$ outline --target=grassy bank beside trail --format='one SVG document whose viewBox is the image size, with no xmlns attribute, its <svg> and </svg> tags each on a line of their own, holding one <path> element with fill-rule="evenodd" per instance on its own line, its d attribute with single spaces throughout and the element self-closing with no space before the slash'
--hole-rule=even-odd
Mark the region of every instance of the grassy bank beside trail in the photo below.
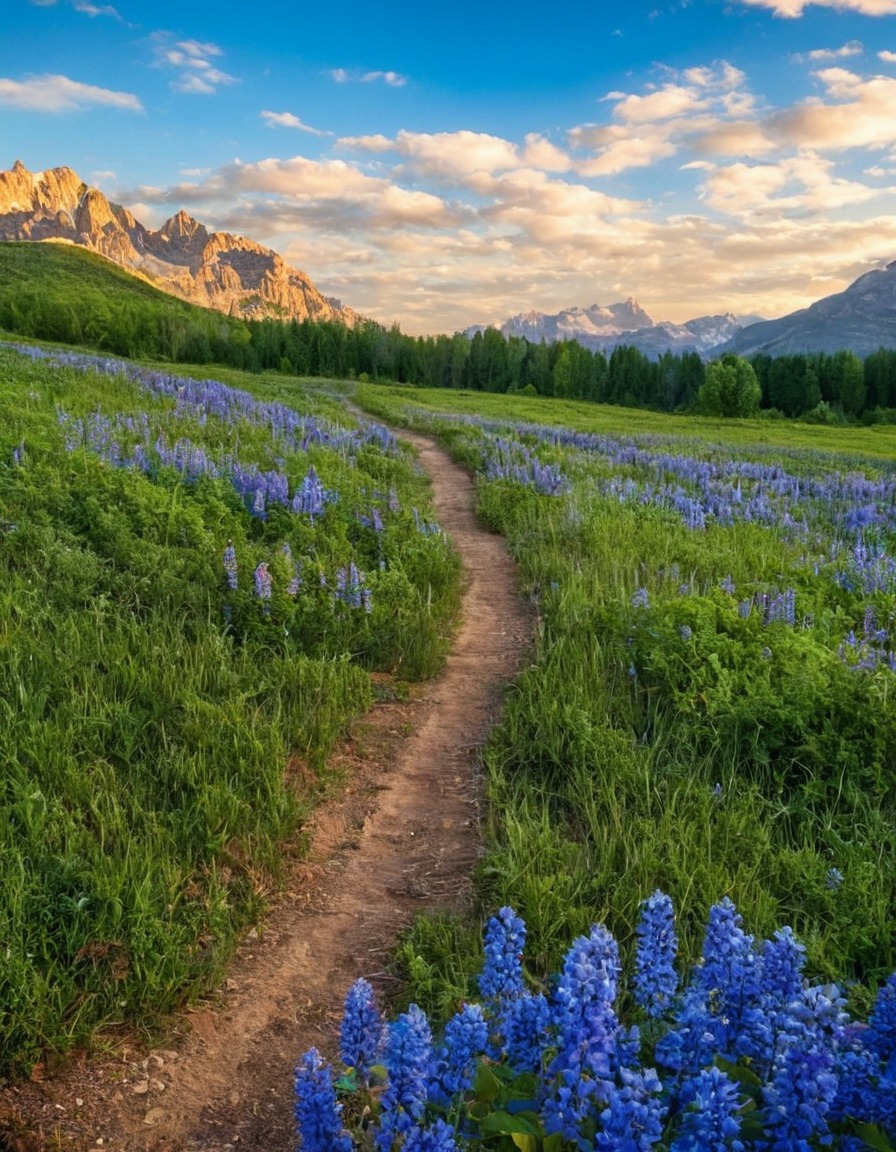
<svg viewBox="0 0 896 1152">
<path fill-rule="evenodd" d="M 527 955 L 536 973 L 555 971 L 571 937 L 601 920 L 628 949 L 642 900 L 659 887 L 673 897 L 685 960 L 697 958 L 709 905 L 729 895 L 759 938 L 789 923 L 806 946 L 812 974 L 846 983 L 859 1003 L 896 964 L 892 922 L 896 898 L 896 477 L 893 431 L 816 428 L 762 421 L 712 423 L 570 404 L 368 387 L 356 394 L 368 411 L 434 431 L 477 471 L 479 514 L 507 538 L 540 618 L 536 655 L 509 695 L 504 720 L 486 750 L 488 802 L 487 851 L 477 876 L 482 916 L 510 903 L 529 925 Z M 402 948 L 414 996 L 438 1012 L 471 992 L 479 925 L 423 921 Z"/>
<path fill-rule="evenodd" d="M 151 1028 L 166 1011 L 214 984 L 244 927 L 257 918 L 277 884 L 284 854 L 300 852 L 302 820 L 330 784 L 325 763 L 334 743 L 372 702 L 371 669 L 405 680 L 432 675 L 445 653 L 459 596 L 459 565 L 450 543 L 432 520 L 426 485 L 410 457 L 383 427 L 339 417 L 337 403 L 292 381 L 243 378 L 228 372 L 226 384 L 86 356 L 4 346 L 0 348 L 0 802 L 0 1076 L 27 1072 L 36 1061 L 90 1041 L 99 1029 L 122 1022 Z"/>
</svg>

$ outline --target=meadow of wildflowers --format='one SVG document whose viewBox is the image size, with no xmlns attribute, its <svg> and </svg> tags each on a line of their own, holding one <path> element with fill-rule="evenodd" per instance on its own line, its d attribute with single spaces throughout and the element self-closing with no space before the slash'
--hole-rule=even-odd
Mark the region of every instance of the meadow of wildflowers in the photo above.
<svg viewBox="0 0 896 1152">
<path fill-rule="evenodd" d="M 739 912 L 727 896 L 710 908 L 697 961 L 689 967 L 679 964 L 673 902 L 658 889 L 640 905 L 632 965 L 622 965 L 618 943 L 602 924 L 594 924 L 567 949 L 559 973 L 543 982 L 524 970 L 525 923 L 507 906 L 490 919 L 485 931 L 484 963 L 476 981 L 476 1001 L 463 1004 L 435 1037 L 426 1016 L 415 1003 L 391 1022 L 380 1016 L 371 984 L 359 979 L 346 996 L 337 1075 L 313 1048 L 296 1067 L 296 1115 L 300 1152 L 373 1147 L 379 1152 L 418 1148 L 446 1152 L 475 1148 L 520 1149 L 526 1152 L 749 1152 L 809 1152 L 821 1148 L 892 1150 L 896 1136 L 896 974 L 880 987 L 866 1019 L 852 1018 L 840 987 L 807 977 L 805 948 L 787 927 L 762 942 L 746 931 Z"/>
<path fill-rule="evenodd" d="M 432 519 L 423 482 L 411 459 L 380 424 L 337 421 L 337 405 L 296 392 L 293 406 L 218 381 L 196 380 L 119 361 L 25 347 L 0 346 L 0 597 L 2 601 L 0 853 L 5 878 L 0 890 L 0 1075 L 83 1041 L 107 1021 L 149 1021 L 215 981 L 244 926 L 257 916 L 276 878 L 284 845 L 306 817 L 312 799 L 285 769 L 291 758 L 306 765 L 302 778 L 323 783 L 332 745 L 372 700 L 371 669 L 410 679 L 432 673 L 445 649 L 457 600 L 458 564 L 449 542 Z"/>
<path fill-rule="evenodd" d="M 556 424 L 514 420 L 515 399 L 479 405 L 489 417 L 437 410 L 442 398 L 433 393 L 365 388 L 360 395 L 369 411 L 434 429 L 478 474 L 479 508 L 486 521 L 507 536 L 539 615 L 537 652 L 507 700 L 504 718 L 485 752 L 491 816 L 477 887 L 484 906 L 512 905 L 527 922 L 532 965 L 543 975 L 559 965 L 570 935 L 604 921 L 626 957 L 632 954 L 641 894 L 662 886 L 679 909 L 679 950 L 686 964 L 699 959 L 703 910 L 730 896 L 762 937 L 787 923 L 803 942 L 812 977 L 840 981 L 855 1007 L 866 1007 L 896 964 L 896 695 L 896 467 L 869 438 L 869 455 L 860 454 L 856 437 L 816 435 L 814 448 L 794 447 L 795 431 L 766 423 L 707 429 L 697 421 L 690 435 L 669 435 L 674 422 L 631 412 L 638 434 L 600 431 L 601 413 L 592 413 L 590 431 L 580 409 L 556 405 L 537 409 Z M 419 1002 L 439 1016 L 466 990 L 473 944 L 461 926 L 422 922 L 401 948 Z"/>
</svg>

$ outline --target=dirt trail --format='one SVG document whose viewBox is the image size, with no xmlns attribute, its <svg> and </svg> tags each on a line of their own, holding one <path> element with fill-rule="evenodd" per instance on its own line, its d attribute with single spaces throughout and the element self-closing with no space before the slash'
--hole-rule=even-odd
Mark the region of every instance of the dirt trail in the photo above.
<svg viewBox="0 0 896 1152">
<path fill-rule="evenodd" d="M 466 575 L 461 626 L 442 675 L 424 685 L 412 700 L 379 703 L 340 754 L 350 780 L 343 796 L 319 809 L 310 826 L 311 853 L 296 866 L 289 896 L 277 905 L 264 931 L 244 943 L 219 1000 L 174 1022 L 172 1037 L 160 1048 L 119 1050 L 112 1058 L 88 1061 L 46 1081 L 0 1092 L 0 1117 L 17 1113 L 21 1121 L 0 1129 L 0 1150 L 125 1148 L 128 1152 L 222 1152 L 230 1150 L 293 1152 L 292 1079 L 296 1059 L 312 1045 L 334 1055 L 343 998 L 352 980 L 363 975 L 384 990 L 386 961 L 400 931 L 423 909 L 459 909 L 469 897 L 469 875 L 478 853 L 478 752 L 501 707 L 503 690 L 518 669 L 531 641 L 532 615 L 516 592 L 515 570 L 502 540 L 477 524 L 472 511 L 472 484 L 467 474 L 429 439 L 401 432 L 418 450 L 422 465 L 432 478 L 437 516 L 461 552 Z"/>
</svg>

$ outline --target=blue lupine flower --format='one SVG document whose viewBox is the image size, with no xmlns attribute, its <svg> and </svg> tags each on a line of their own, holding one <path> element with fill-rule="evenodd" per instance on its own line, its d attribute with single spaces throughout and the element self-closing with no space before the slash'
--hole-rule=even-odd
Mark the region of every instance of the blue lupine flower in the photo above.
<svg viewBox="0 0 896 1152">
<path fill-rule="evenodd" d="M 834 866 L 828 870 L 826 877 L 826 887 L 831 890 L 837 890 L 842 884 L 844 877 L 842 872 Z"/>
<path fill-rule="evenodd" d="M 270 572 L 266 563 L 262 562 L 257 566 L 254 575 L 255 593 L 258 598 L 264 600 L 270 600 L 272 595 L 272 577 Z"/>
<path fill-rule="evenodd" d="M 515 998 L 502 1000 L 499 1006 L 498 1027 L 502 1042 L 502 1049 L 509 1065 L 518 1071 L 534 1073 L 540 1070 L 544 1051 L 547 1043 L 551 1017 L 550 1008 L 544 994 L 522 994 Z"/>
<path fill-rule="evenodd" d="M 772 1152 L 811 1152 L 817 1143 L 830 1144 L 831 1140 L 827 1117 L 836 1097 L 838 1083 L 833 1054 L 829 1049 L 816 1047 L 806 1048 L 798 1042 L 789 1047 L 777 1063 L 771 1083 L 764 1088 L 765 1114 L 765 1129 Z"/>
<path fill-rule="evenodd" d="M 664 1118 L 667 1106 L 660 1097 L 662 1087 L 655 1071 L 649 1068 L 642 1073 L 623 1068 L 619 1070 L 623 1087 L 613 1085 L 609 1090 L 607 1108 L 600 1114 L 601 1129 L 595 1136 L 595 1148 L 616 1152 L 648 1152 L 662 1137 Z"/>
<path fill-rule="evenodd" d="M 477 1059 L 487 1051 L 489 1040 L 489 1028 L 480 1005 L 467 1005 L 447 1022 L 444 1032 L 444 1041 L 434 1061 L 433 1081 L 439 1095 L 445 1103 L 457 1095 L 464 1094 L 472 1087 Z"/>
<path fill-rule="evenodd" d="M 345 1066 L 355 1069 L 361 1079 L 366 1080 L 371 1066 L 375 1062 L 380 1050 L 384 1032 L 384 1024 L 377 1003 L 375 992 L 369 982 L 362 978 L 355 981 L 345 999 L 344 1012 L 340 1035 L 340 1056 Z"/>
<path fill-rule="evenodd" d="M 485 962 L 478 979 L 479 990 L 485 998 L 515 997 L 523 992 L 523 980 L 522 957 L 526 936 L 526 927 L 522 919 L 517 916 L 511 908 L 506 906 L 501 908 L 495 916 L 490 919 L 486 928 L 484 940 Z"/>
<path fill-rule="evenodd" d="M 295 1114 L 303 1152 L 352 1152 L 353 1142 L 349 1134 L 342 1128 L 341 1117 L 342 1110 L 336 1099 L 330 1066 L 323 1062 L 316 1048 L 311 1048 L 304 1056 L 296 1069 L 295 1080 L 296 1103 Z"/>
<path fill-rule="evenodd" d="M 643 587 L 639 587 L 632 596 L 632 606 L 636 608 L 641 608 L 645 609 L 649 608 L 649 594 L 647 589 Z"/>
<path fill-rule="evenodd" d="M 223 563 L 227 585 L 230 590 L 236 590 L 238 586 L 238 569 L 236 552 L 232 542 L 228 541 L 228 545 L 225 549 L 223 556 Z"/>
<path fill-rule="evenodd" d="M 402 1152 L 459 1152 L 459 1147 L 455 1138 L 456 1134 L 454 1128 L 444 1120 L 438 1119 L 431 1125 L 425 1128 L 414 1128 L 409 1131 L 402 1145 Z"/>
<path fill-rule="evenodd" d="M 703 945 L 701 965 L 694 972 L 694 985 L 702 991 L 711 1015 L 711 1026 L 720 1054 L 740 1054 L 738 1046 L 744 1031 L 754 1032 L 752 1042 L 756 1041 L 755 1032 L 759 1023 L 751 1009 L 759 1003 L 761 968 L 753 949 L 753 938 L 742 930 L 742 919 L 730 899 L 726 897 L 711 908 Z"/>
<path fill-rule="evenodd" d="M 802 970 L 805 962 L 806 949 L 796 938 L 791 928 L 787 926 L 776 931 L 772 939 L 764 942 L 761 949 L 761 990 L 763 997 L 769 1000 L 777 1007 L 784 1008 L 799 997 L 803 988 Z"/>
<path fill-rule="evenodd" d="M 736 1085 L 717 1066 L 702 1070 L 683 1085 L 679 1101 L 686 1106 L 678 1134 L 671 1146 L 670 1152 L 743 1152 L 744 1144 L 739 1138 L 741 1127 L 740 1109 L 743 1103 Z"/>
<path fill-rule="evenodd" d="M 638 939 L 635 962 L 634 999 L 651 1018 L 658 1018 L 664 1014 L 677 990 L 678 979 L 674 964 L 677 952 L 677 939 L 674 926 L 674 913 L 671 898 L 657 890 L 653 895 L 643 902 L 641 917 L 636 930 Z"/>
<path fill-rule="evenodd" d="M 891 1061 L 896 1055 L 896 973 L 893 973 L 879 989 L 868 1022 L 869 1026 L 866 1043 L 885 1061 Z"/>
<path fill-rule="evenodd" d="M 388 1077 L 387 1086 L 381 1098 L 381 1113 L 375 1144 L 378 1152 L 391 1152 L 395 1138 L 409 1132 L 423 1117 L 427 1098 L 428 1078 L 431 1054 L 431 1032 L 426 1016 L 417 1005 L 412 1004 L 388 1029 L 384 1058 Z"/>
<path fill-rule="evenodd" d="M 679 634 L 682 640 L 686 642 L 691 641 L 693 634 L 691 627 L 686 624 L 682 624 L 679 629 Z"/>
<path fill-rule="evenodd" d="M 617 943 L 602 925 L 595 925 L 588 937 L 579 937 L 568 951 L 553 1002 L 557 1053 L 547 1072 L 553 1084 L 542 1110 L 548 1135 L 559 1131 L 566 1139 L 579 1140 L 582 1123 L 606 1105 L 619 1061 L 621 1030 L 613 1007 L 620 969 Z"/>
</svg>

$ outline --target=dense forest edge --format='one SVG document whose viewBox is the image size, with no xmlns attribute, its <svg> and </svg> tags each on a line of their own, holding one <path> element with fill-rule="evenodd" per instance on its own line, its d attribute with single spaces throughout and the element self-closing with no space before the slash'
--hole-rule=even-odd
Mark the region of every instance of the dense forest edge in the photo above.
<svg viewBox="0 0 896 1152">
<path fill-rule="evenodd" d="M 863 360 L 851 351 L 743 359 L 730 353 L 708 366 L 696 352 L 666 353 L 654 362 L 632 346 L 618 346 L 608 357 L 572 341 L 535 344 L 490 328 L 478 333 L 412 337 L 369 320 L 352 329 L 334 321 L 248 321 L 186 304 L 92 253 L 59 244 L 7 243 L 0 245 L 0 329 L 25 337 L 88 347 L 121 356 L 188 364 L 217 364 L 248 372 L 379 381 L 476 392 L 516 393 L 586 401 L 666 412 L 692 412 L 707 415 L 788 417 L 815 423 L 896 423 L 896 350 L 882 348 Z"/>
</svg>

